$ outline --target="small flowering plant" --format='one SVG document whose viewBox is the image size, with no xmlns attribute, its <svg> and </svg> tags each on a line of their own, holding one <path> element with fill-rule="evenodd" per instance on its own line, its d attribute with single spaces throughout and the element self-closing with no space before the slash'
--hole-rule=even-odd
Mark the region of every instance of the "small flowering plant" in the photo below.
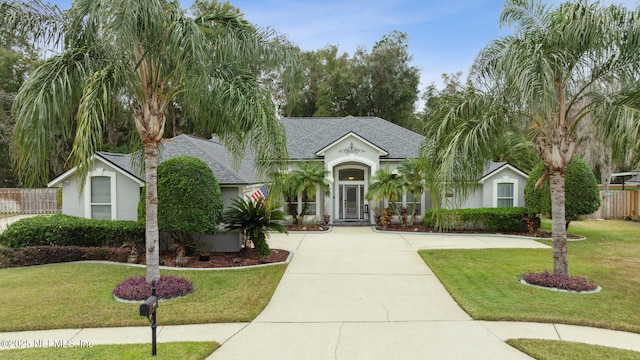
<svg viewBox="0 0 640 360">
<path fill-rule="evenodd" d="M 113 290 L 113 294 L 116 298 L 131 301 L 142 301 L 147 299 L 151 294 L 151 284 L 147 283 L 144 277 L 140 276 L 135 276 L 126 279 L 117 285 Z M 172 276 L 161 276 L 160 280 L 156 283 L 156 289 L 157 295 L 159 300 L 169 299 L 184 296 L 194 291 L 193 285 L 187 280 L 183 278 Z"/>
<path fill-rule="evenodd" d="M 598 286 L 594 283 L 587 280 L 581 277 L 570 277 L 551 274 L 546 269 L 544 272 L 538 273 L 531 272 L 521 275 L 521 279 L 525 281 L 526 283 L 539 286 L 579 292 L 592 291 L 596 290 Z"/>
</svg>

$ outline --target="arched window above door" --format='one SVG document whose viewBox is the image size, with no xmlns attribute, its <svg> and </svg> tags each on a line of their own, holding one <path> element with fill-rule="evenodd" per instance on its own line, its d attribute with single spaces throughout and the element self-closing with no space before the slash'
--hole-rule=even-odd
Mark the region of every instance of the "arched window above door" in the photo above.
<svg viewBox="0 0 640 360">
<path fill-rule="evenodd" d="M 365 171 L 362 169 L 352 168 L 348 168 L 350 169 L 343 169 L 339 170 L 339 180 L 344 181 L 364 181 L 365 179 Z"/>
</svg>

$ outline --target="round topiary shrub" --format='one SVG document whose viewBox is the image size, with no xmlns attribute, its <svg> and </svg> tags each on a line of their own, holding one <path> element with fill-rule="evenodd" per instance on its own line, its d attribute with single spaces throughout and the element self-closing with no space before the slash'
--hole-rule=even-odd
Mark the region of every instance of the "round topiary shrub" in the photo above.
<svg viewBox="0 0 640 360">
<path fill-rule="evenodd" d="M 157 217 L 159 230 L 170 233 L 175 242 L 184 243 L 191 243 L 190 235 L 200 233 L 214 234 L 220 221 L 223 207 L 221 190 L 213 172 L 206 163 L 199 159 L 191 156 L 179 156 L 164 161 L 158 166 L 157 173 L 158 178 L 157 183 L 158 209 Z M 138 215 L 140 222 L 145 220 L 145 194 L 143 193 L 140 200 Z"/>
<path fill-rule="evenodd" d="M 578 156 L 574 156 L 568 164 L 565 179 L 565 220 L 568 224 L 572 220 L 577 219 L 579 215 L 586 215 L 597 211 L 600 206 L 600 198 L 598 184 L 593 172 L 588 166 L 583 159 Z M 551 200 L 549 183 L 548 178 L 540 189 L 535 188 L 536 183 L 544 173 L 544 165 L 541 161 L 534 168 L 530 174 L 525 190 L 525 205 L 530 215 L 545 214 L 551 214 Z"/>
<path fill-rule="evenodd" d="M 151 296 L 151 284 L 147 283 L 144 276 L 134 276 L 126 279 L 117 285 L 113 290 L 113 294 L 116 299 L 132 301 L 142 301 Z M 186 279 L 173 276 L 161 276 L 160 280 L 156 283 L 156 290 L 158 299 L 163 300 L 184 296 L 194 291 L 193 285 Z"/>
</svg>

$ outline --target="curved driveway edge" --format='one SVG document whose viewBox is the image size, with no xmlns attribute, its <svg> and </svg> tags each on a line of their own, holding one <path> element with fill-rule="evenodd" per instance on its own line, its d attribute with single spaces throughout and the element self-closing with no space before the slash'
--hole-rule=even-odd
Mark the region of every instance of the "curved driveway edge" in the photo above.
<svg viewBox="0 0 640 360">
<path fill-rule="evenodd" d="M 315 234 L 298 233 L 286 235 L 271 234 L 270 246 L 296 252 L 271 301 L 262 313 L 251 323 L 158 326 L 158 342 L 191 341 L 217 341 L 223 345 L 207 359 L 434 359 L 532 359 L 503 342 L 511 338 L 529 338 L 572 341 L 640 351 L 640 334 L 560 324 L 476 321 L 461 310 L 417 253 L 420 248 L 548 247 L 534 240 L 488 236 L 484 235 L 440 238 L 436 235 L 411 235 L 375 233 L 368 228 L 334 228 L 331 233 Z M 76 344 L 150 343 L 150 331 L 148 327 L 73 329 L 0 333 L 0 341 L 69 340 Z M 160 344 L 157 352 L 163 352 Z"/>
</svg>

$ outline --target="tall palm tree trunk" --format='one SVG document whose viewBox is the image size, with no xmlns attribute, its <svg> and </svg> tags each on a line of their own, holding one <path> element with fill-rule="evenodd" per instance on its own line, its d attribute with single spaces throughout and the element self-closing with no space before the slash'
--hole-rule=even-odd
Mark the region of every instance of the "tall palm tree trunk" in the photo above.
<svg viewBox="0 0 640 360">
<path fill-rule="evenodd" d="M 565 180 L 564 173 L 557 171 L 551 171 L 549 175 L 550 190 L 552 210 L 552 250 L 554 261 L 554 274 L 557 275 L 569 276 L 568 256 L 567 247 L 567 237 L 565 223 Z"/>
<path fill-rule="evenodd" d="M 144 142 L 145 171 L 146 193 L 146 229 L 145 233 L 146 243 L 146 281 L 150 283 L 155 280 L 159 280 L 160 276 L 159 271 L 159 234 L 157 218 L 157 208 L 158 204 L 157 197 L 157 143 L 153 142 Z"/>
</svg>

